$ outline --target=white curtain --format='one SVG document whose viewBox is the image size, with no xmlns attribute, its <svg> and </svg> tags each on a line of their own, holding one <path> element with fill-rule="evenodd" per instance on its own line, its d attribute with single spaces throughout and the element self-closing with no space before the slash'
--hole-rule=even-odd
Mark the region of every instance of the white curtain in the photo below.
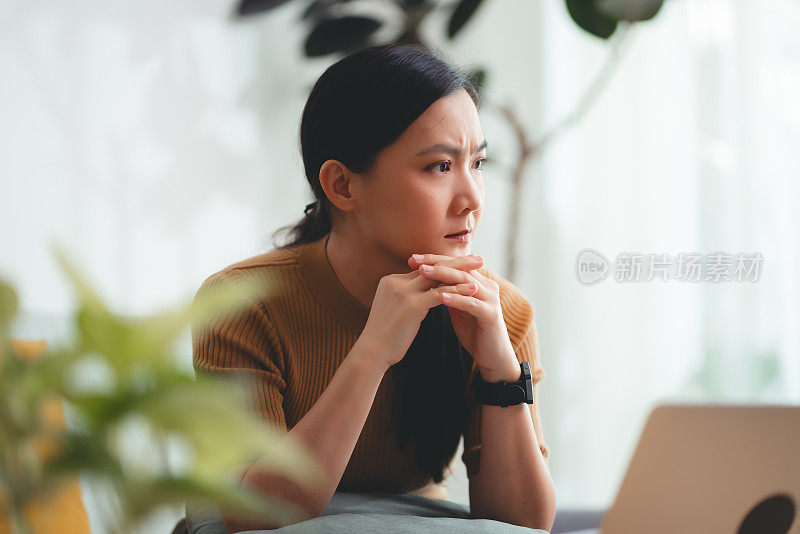
<svg viewBox="0 0 800 534">
<path fill-rule="evenodd" d="M 613 79 L 580 125 L 556 141 L 534 173 L 526 196 L 528 237 L 523 237 L 527 268 L 519 281 L 537 303 L 543 362 L 550 375 L 543 383 L 542 417 L 553 448 L 552 467 L 560 501 L 606 507 L 613 498 L 650 408 L 664 401 L 800 402 L 800 287 L 797 282 L 800 223 L 795 214 L 800 204 L 800 166 L 795 152 L 800 140 L 800 73 L 800 2 L 768 1 L 668 1 L 655 20 L 635 27 Z M 577 252 L 587 247 L 599 251 L 613 263 L 617 254 L 762 254 L 759 280 L 752 282 L 660 282 L 620 283 L 611 278 L 590 287 L 578 282 L 574 271 Z M 551 124 L 570 109 L 606 58 L 606 45 L 574 29 L 557 1 L 543 7 L 542 49 L 543 124 Z"/>
<path fill-rule="evenodd" d="M 514 281 L 534 303 L 545 371 L 540 401 L 560 507 L 610 505 L 650 408 L 665 400 L 691 401 L 800 402 L 800 289 L 798 285 L 800 170 L 795 152 L 800 143 L 800 1 L 668 0 L 656 19 L 633 28 L 614 75 L 582 122 L 557 139 L 530 169 L 525 187 L 519 275 Z M 63 340 L 72 298 L 50 254 L 53 240 L 70 252 L 116 310 L 141 314 L 190 298 L 204 277 L 232 262 L 270 249 L 270 232 L 299 218 L 309 197 L 298 150 L 298 125 L 308 89 L 330 60 L 301 57 L 304 32 L 297 22 L 303 2 L 243 23 L 231 23 L 232 0 L 121 3 L 83 0 L 68 3 L 10 0 L 0 7 L 0 273 L 20 287 L 24 314 L 16 330 L 18 336 Z M 436 15 L 423 30 L 459 64 L 489 70 L 490 102 L 511 102 L 531 135 L 540 135 L 570 111 L 606 60 L 610 45 L 583 32 L 569 18 L 561 0 L 486 2 L 455 43 L 443 39 L 446 18 Z M 764 259 L 756 282 L 617 282 L 612 278 L 588 287 L 574 274 L 577 253 L 590 247 L 613 261 L 618 254 L 760 253 Z M 517 145 L 506 124 L 491 104 L 481 113 L 494 164 L 485 171 L 487 203 L 474 248 L 502 275 L 509 185 L 506 178 Z M 449 484 L 453 501 L 468 502 L 462 469 Z M 88 488 L 86 496 L 94 531 L 103 532 L 102 516 Z M 177 517 L 174 510 L 158 520 L 160 530 Z M 187 366 L 192 361 L 187 339 L 182 347 Z"/>
</svg>

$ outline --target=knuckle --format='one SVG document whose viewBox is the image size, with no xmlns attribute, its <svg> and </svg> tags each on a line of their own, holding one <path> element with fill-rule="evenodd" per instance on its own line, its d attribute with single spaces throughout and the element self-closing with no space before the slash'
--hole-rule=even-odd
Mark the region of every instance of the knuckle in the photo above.
<svg viewBox="0 0 800 534">
<path fill-rule="evenodd" d="M 448 294 L 458 293 L 458 288 L 456 288 L 452 286 L 441 286 L 443 287 L 436 288 L 434 289 L 435 293 L 434 293 L 436 297 L 440 296 L 441 294 L 450 293 Z"/>
<path fill-rule="evenodd" d="M 392 276 L 394 275 L 387 275 L 385 276 L 384 276 L 379 280 L 378 287 L 380 289 L 386 290 L 390 289 L 393 285 L 393 281 Z"/>
<path fill-rule="evenodd" d="M 402 280 L 399 275 L 395 274 L 391 274 L 385 276 L 380 280 L 379 285 L 383 285 L 383 288 L 391 294 L 395 294 L 401 292 Z"/>
</svg>

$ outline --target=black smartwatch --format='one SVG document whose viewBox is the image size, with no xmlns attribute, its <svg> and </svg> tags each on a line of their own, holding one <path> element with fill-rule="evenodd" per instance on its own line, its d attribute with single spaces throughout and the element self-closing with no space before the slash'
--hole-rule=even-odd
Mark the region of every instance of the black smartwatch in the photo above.
<svg viewBox="0 0 800 534">
<path fill-rule="evenodd" d="M 521 376 L 519 380 L 515 382 L 506 382 L 492 383 L 484 381 L 481 377 L 478 370 L 473 385 L 476 398 L 480 403 L 489 405 L 505 407 L 522 403 L 533 404 L 533 388 L 531 371 L 528 361 L 520 362 Z"/>
</svg>

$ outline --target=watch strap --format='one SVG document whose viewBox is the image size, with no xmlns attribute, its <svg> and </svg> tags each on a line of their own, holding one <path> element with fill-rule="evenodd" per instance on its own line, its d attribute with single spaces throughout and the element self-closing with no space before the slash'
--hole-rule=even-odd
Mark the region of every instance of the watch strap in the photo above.
<svg viewBox="0 0 800 534">
<path fill-rule="evenodd" d="M 484 381 L 481 377 L 479 371 L 477 372 L 473 386 L 476 398 L 480 403 L 490 405 L 506 407 L 523 403 L 533 404 L 533 397 L 532 376 L 528 361 L 520 362 L 521 378 L 514 382 L 506 382 L 492 383 Z"/>
</svg>

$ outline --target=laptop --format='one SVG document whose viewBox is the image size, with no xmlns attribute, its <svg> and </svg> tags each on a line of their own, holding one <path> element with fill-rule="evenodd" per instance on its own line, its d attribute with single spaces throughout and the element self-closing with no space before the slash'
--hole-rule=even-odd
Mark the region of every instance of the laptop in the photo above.
<svg viewBox="0 0 800 534">
<path fill-rule="evenodd" d="M 800 405 L 663 404 L 651 412 L 613 504 L 602 520 L 600 534 L 788 534 L 800 534 Z"/>
</svg>

